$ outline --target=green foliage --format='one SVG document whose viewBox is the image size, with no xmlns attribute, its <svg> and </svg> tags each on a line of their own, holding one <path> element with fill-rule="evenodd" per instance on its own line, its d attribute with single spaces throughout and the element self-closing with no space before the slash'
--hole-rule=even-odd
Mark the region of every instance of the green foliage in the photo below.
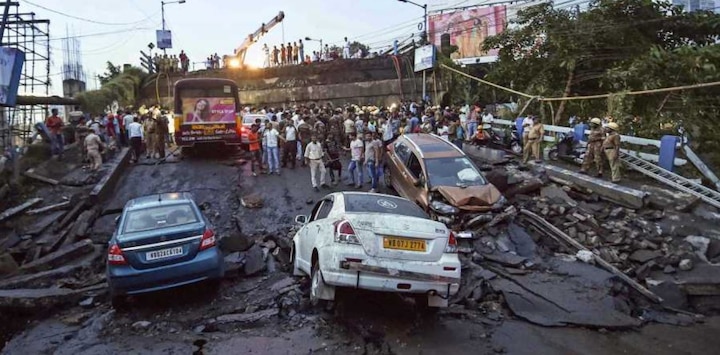
<svg viewBox="0 0 720 355">
<path fill-rule="evenodd" d="M 107 83 L 111 80 L 117 77 L 122 73 L 121 68 L 120 66 L 115 66 L 112 62 L 108 61 L 107 60 L 106 67 L 106 72 L 97 76 L 99 81 L 101 85 L 103 85 Z"/>
<path fill-rule="evenodd" d="M 80 93 L 77 97 L 81 104 L 83 111 L 94 114 L 98 114 L 106 111 L 109 105 L 116 101 L 122 107 L 134 105 L 138 97 L 140 84 L 147 74 L 141 69 L 136 67 L 130 67 L 119 73 L 110 75 L 112 78 L 103 83 L 100 89 Z M 113 67 L 112 63 L 108 62 L 108 68 Z M 110 74 L 110 71 L 105 75 Z"/>
<path fill-rule="evenodd" d="M 581 96 L 614 93 L 609 98 L 567 101 L 564 108 L 563 121 L 572 114 L 586 118 L 611 115 L 620 122 L 623 130 L 648 137 L 655 137 L 676 131 L 682 126 L 694 141 L 720 148 L 719 140 L 720 128 L 714 123 L 720 113 L 720 87 L 714 87 L 639 95 L 627 95 L 628 92 L 720 81 L 720 45 L 716 44 L 720 36 L 720 15 L 704 11 L 685 13 L 668 3 L 649 0 L 597 0 L 592 2 L 587 10 L 580 13 L 554 8 L 550 2 L 522 9 L 508 30 L 485 41 L 484 50 L 499 48 L 499 61 L 490 67 L 485 79 L 522 92 L 543 97 Z M 530 105 L 529 112 L 545 116 L 550 113 L 551 107 L 539 101 Z M 498 92 L 497 102 L 517 101 L 519 99 L 506 92 Z M 558 111 L 558 102 L 553 102 L 554 111 Z"/>
</svg>

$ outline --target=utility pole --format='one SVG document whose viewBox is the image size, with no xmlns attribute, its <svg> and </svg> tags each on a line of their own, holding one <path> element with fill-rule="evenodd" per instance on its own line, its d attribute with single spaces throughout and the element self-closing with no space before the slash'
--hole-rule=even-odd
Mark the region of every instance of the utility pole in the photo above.
<svg viewBox="0 0 720 355">
<path fill-rule="evenodd" d="M 399 2 L 408 3 L 421 8 L 424 10 L 423 26 L 423 30 L 424 38 L 421 44 L 425 45 L 429 44 L 429 32 L 427 27 L 428 23 L 428 19 L 427 4 L 421 5 L 412 1 L 408 0 L 398 0 Z M 422 82 L 423 80 L 422 91 L 422 100 L 425 101 L 426 99 L 427 88 L 426 77 L 426 70 L 421 71 L 423 75 Z"/>
</svg>

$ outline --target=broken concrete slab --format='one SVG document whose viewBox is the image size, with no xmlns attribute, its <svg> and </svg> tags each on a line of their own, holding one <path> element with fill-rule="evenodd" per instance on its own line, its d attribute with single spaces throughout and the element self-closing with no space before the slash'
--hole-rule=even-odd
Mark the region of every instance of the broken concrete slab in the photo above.
<svg viewBox="0 0 720 355">
<path fill-rule="evenodd" d="M 83 199 L 77 203 L 63 218 L 53 229 L 54 231 L 58 231 L 61 229 L 66 227 L 70 222 L 75 220 L 78 216 L 85 208 L 85 200 Z"/>
<path fill-rule="evenodd" d="M 517 254 L 522 257 L 531 258 L 536 255 L 537 246 L 535 242 L 532 238 L 527 232 L 524 228 L 514 223 L 510 223 L 507 228 L 507 232 L 511 240 L 515 247 Z"/>
<path fill-rule="evenodd" d="M 547 173 L 551 177 L 555 177 L 569 181 L 574 185 L 591 190 L 609 201 L 617 203 L 630 208 L 637 209 L 645 206 L 649 194 L 647 192 L 634 189 L 582 174 L 566 169 L 550 165 L 543 165 Z"/>
<path fill-rule="evenodd" d="M 287 277 L 275 283 L 270 287 L 271 291 L 276 291 L 276 292 L 293 285 L 296 283 L 295 279 L 291 277 Z"/>
<path fill-rule="evenodd" d="M 38 219 L 33 223 L 25 227 L 23 234 L 27 235 L 31 235 L 35 236 L 40 234 L 47 228 L 54 223 L 64 215 L 66 211 L 55 211 Z"/>
<path fill-rule="evenodd" d="M 271 317 L 279 314 L 279 308 L 272 308 L 252 313 L 247 313 L 229 314 L 220 316 L 215 319 L 218 324 L 237 323 L 250 323 L 258 321 L 262 319 Z"/>
<path fill-rule="evenodd" d="M 81 213 L 74 222 L 73 227 L 69 235 L 70 240 L 74 241 L 87 236 L 90 228 L 99 214 L 99 208 L 92 208 Z"/>
<path fill-rule="evenodd" d="M 561 188 L 556 185 L 552 184 L 547 186 L 546 186 L 541 189 L 541 196 L 550 199 L 560 200 L 564 202 L 573 207 L 575 207 L 579 204 L 573 199 Z"/>
<path fill-rule="evenodd" d="M 229 235 L 223 235 L 220 239 L 220 249 L 224 251 L 229 253 L 236 252 L 242 252 L 246 251 L 252 247 L 255 243 L 254 239 L 239 233 L 233 233 Z"/>
<path fill-rule="evenodd" d="M 687 211 L 696 205 L 700 199 L 693 195 L 678 191 L 672 191 L 667 189 L 649 185 L 642 185 L 640 189 L 649 194 L 648 199 L 650 206 L 659 209 L 664 209 L 671 208 L 680 211 Z"/>
<path fill-rule="evenodd" d="M 51 185 L 58 185 L 60 181 L 53 179 L 38 174 L 33 170 L 35 169 L 30 169 L 25 172 L 24 173 L 25 176 L 42 182 L 47 183 Z"/>
<path fill-rule="evenodd" d="M 103 290 L 107 288 L 107 284 L 104 283 L 77 290 L 62 288 L 24 289 L 0 290 L 0 308 L 11 308 L 38 311 L 43 311 L 49 308 L 64 304 L 75 304 L 84 297 L 83 295 L 88 292 Z"/>
<path fill-rule="evenodd" d="M 71 206 L 72 201 L 65 201 L 60 203 L 59 203 L 27 211 L 26 214 L 31 215 L 39 214 L 52 211 L 61 210 L 68 208 Z"/>
<path fill-rule="evenodd" d="M 659 283 L 651 282 L 649 284 L 649 290 L 663 299 L 661 305 L 677 309 L 687 309 L 688 305 L 688 295 L 680 286 L 673 282 L 667 281 Z"/>
<path fill-rule="evenodd" d="M 645 263 L 649 261 L 657 258 L 663 256 L 663 254 L 661 251 L 657 250 L 639 249 L 632 253 L 629 257 L 629 259 L 639 263 Z"/>
<path fill-rule="evenodd" d="M 507 252 L 501 252 L 497 251 L 493 253 L 481 253 L 483 259 L 490 261 L 503 265 L 513 267 L 518 267 L 522 265 L 527 259 L 527 258 L 514 254 Z"/>
<path fill-rule="evenodd" d="M 0 222 L 1 222 L 18 214 L 39 203 L 44 200 L 41 198 L 32 198 L 19 205 L 6 210 L 0 214 Z"/>
<path fill-rule="evenodd" d="M 125 168 L 128 164 L 131 156 L 129 148 L 122 148 L 118 153 L 113 160 L 112 166 L 108 172 L 93 188 L 89 195 L 89 200 L 94 206 L 106 200 L 114 190 L 117 183 Z"/>
<path fill-rule="evenodd" d="M 56 251 L 24 265 L 21 267 L 21 271 L 32 272 L 42 271 L 51 269 L 67 263 L 83 255 L 86 255 L 94 251 L 94 247 L 92 241 L 88 239 L 85 239 L 78 242 L 63 247 Z"/>
<path fill-rule="evenodd" d="M 641 322 L 617 308 L 616 303 L 624 301 L 610 295 L 613 282 L 613 275 L 603 270 L 584 263 L 570 263 L 555 259 L 551 263 L 557 273 L 536 273 L 525 275 L 512 275 L 510 280 L 507 275 L 490 281 L 491 286 L 502 293 L 511 311 L 518 317 L 543 326 L 555 326 L 574 325 L 603 328 L 626 328 L 639 326 Z"/>
<path fill-rule="evenodd" d="M 85 256 L 70 264 L 44 271 L 25 275 L 20 275 L 6 279 L 0 281 L 0 289 L 27 288 L 42 288 L 52 286 L 59 278 L 77 275 L 85 275 L 92 271 L 95 266 L 96 261 L 102 256 L 102 248 L 95 246 L 95 251 Z"/>
<path fill-rule="evenodd" d="M 258 245 L 254 245 L 249 249 L 248 249 L 245 255 L 245 263 L 243 268 L 245 275 L 251 276 L 265 269 L 266 267 L 266 263 L 264 257 L 263 249 Z"/>
<path fill-rule="evenodd" d="M 0 277 L 2 277 L 13 274 L 19 270 L 19 267 L 14 259 L 11 254 L 7 253 L 3 253 L 5 254 L 0 254 Z"/>
</svg>

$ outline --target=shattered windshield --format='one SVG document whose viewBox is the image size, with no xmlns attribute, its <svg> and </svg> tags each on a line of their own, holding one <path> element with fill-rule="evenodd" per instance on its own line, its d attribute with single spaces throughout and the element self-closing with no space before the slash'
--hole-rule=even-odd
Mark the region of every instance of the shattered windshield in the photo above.
<svg viewBox="0 0 720 355">
<path fill-rule="evenodd" d="M 430 186 L 456 186 L 460 187 L 469 186 L 478 186 L 487 184 L 486 180 L 467 157 L 455 157 L 451 158 L 442 158 L 426 159 L 425 161 L 428 178 L 428 182 Z"/>
</svg>

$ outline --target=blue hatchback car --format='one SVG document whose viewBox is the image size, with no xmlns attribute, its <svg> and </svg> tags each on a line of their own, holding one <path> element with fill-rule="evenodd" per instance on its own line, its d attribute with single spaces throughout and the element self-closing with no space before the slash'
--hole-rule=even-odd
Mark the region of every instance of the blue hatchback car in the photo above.
<svg viewBox="0 0 720 355">
<path fill-rule="evenodd" d="M 166 289 L 202 281 L 218 281 L 224 276 L 224 267 L 223 256 L 217 245 L 216 237 L 207 218 L 203 215 L 189 193 L 163 193 L 136 198 L 127 202 L 117 222 L 116 230 L 109 243 L 107 266 L 107 279 L 113 306 L 118 307 L 124 304 L 126 296 Z"/>
</svg>

